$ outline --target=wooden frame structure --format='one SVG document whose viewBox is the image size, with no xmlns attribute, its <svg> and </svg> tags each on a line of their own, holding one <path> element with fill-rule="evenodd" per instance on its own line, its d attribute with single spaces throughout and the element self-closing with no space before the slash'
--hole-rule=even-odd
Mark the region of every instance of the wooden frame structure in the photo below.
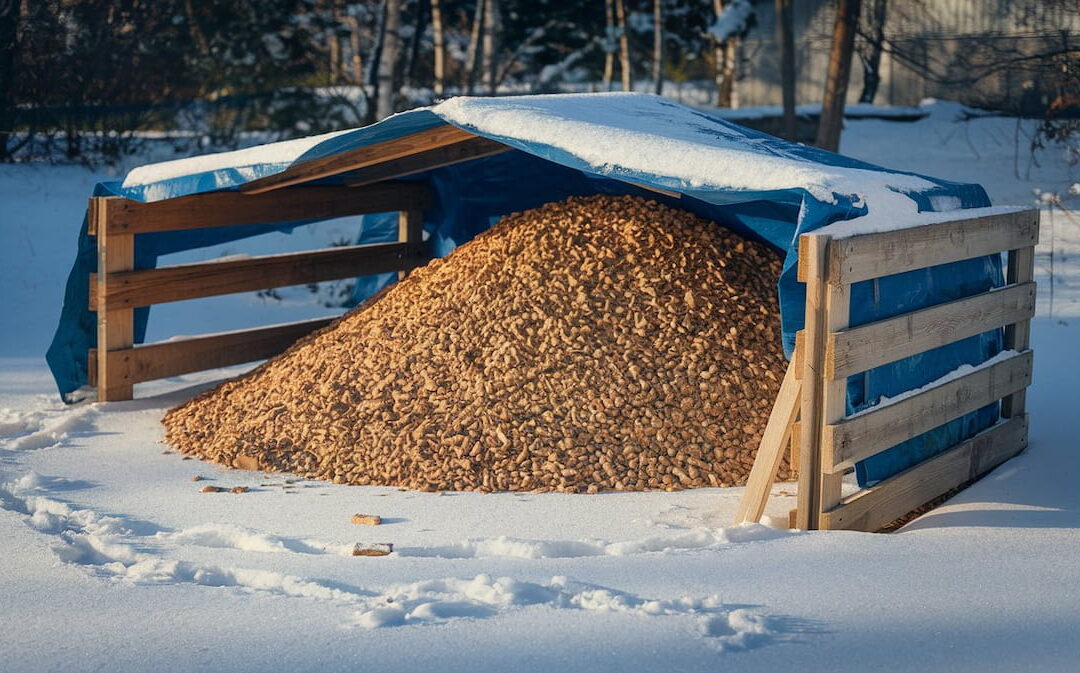
<svg viewBox="0 0 1080 673">
<path fill-rule="evenodd" d="M 135 383 L 267 358 L 279 353 L 301 337 L 330 323 L 331 319 L 320 319 L 135 346 L 133 308 L 174 301 L 397 271 L 401 275 L 425 263 L 422 225 L 423 213 L 434 197 L 426 183 L 392 181 L 397 178 L 509 151 L 510 147 L 444 123 L 421 132 L 294 165 L 283 171 L 242 185 L 239 190 L 205 193 L 146 203 L 115 197 L 92 197 L 88 209 L 88 234 L 97 238 L 98 272 L 90 277 L 89 308 L 97 313 L 97 348 L 89 350 L 88 383 L 98 388 L 98 401 L 131 400 Z M 249 224 L 331 219 L 345 216 L 398 211 L 400 232 L 396 243 L 363 245 L 146 269 L 134 268 L 135 237 L 140 234 Z M 311 186 L 314 181 L 343 174 L 341 186 Z"/>
<path fill-rule="evenodd" d="M 766 429 L 737 514 L 736 523 L 759 521 L 785 450 L 790 444 L 799 474 L 797 507 L 792 513 L 791 526 L 801 529 L 831 529 L 878 530 L 947 492 L 980 477 L 1027 447 L 1026 388 L 1031 382 L 1032 354 L 1029 345 L 1029 320 L 1035 313 L 1034 248 L 1038 241 L 1039 211 L 1025 210 L 971 218 L 960 211 L 955 219 L 886 232 L 832 236 L 827 233 L 811 233 L 800 236 L 798 277 L 807 287 L 805 328 L 798 336 L 795 356 L 784 379 Z M 999 253 L 1007 253 L 1007 279 L 1004 287 L 856 327 L 849 326 L 851 284 L 904 272 Z M 847 378 L 861 372 L 993 329 L 1004 329 L 1005 354 L 960 376 L 944 378 L 918 390 L 848 417 L 845 412 Z M 902 472 L 847 497 L 841 495 L 842 477 L 855 463 L 1001 399 L 1000 419 L 994 426 Z"/>
</svg>

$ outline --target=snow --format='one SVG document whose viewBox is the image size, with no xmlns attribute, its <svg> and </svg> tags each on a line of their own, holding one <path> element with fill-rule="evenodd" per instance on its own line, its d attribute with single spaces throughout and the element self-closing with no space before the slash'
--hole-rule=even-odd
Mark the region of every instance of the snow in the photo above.
<svg viewBox="0 0 1080 673">
<path fill-rule="evenodd" d="M 730 39 L 744 33 L 747 29 L 750 21 L 754 14 L 754 8 L 749 0 L 734 0 L 725 6 L 708 30 L 709 35 L 719 43 L 725 43 Z"/>
<path fill-rule="evenodd" d="M 781 155 L 687 108 L 669 104 L 659 97 L 619 92 L 584 96 L 557 94 L 494 100 L 489 98 L 452 98 L 433 107 L 432 111 L 457 125 L 495 136 L 510 137 L 555 148 L 580 159 L 598 173 L 612 175 L 643 173 L 662 175 L 679 182 L 678 189 L 714 188 L 741 191 L 764 191 L 803 188 L 819 201 L 833 203 L 837 193 L 857 196 L 873 211 L 916 213 L 915 202 L 898 192 L 925 191 L 934 185 L 916 176 L 807 163 L 803 158 Z"/>
<path fill-rule="evenodd" d="M 1030 209 L 1032 206 L 993 206 L 981 208 L 960 209 L 960 204 L 955 197 L 947 197 L 948 201 L 937 196 L 938 200 L 931 199 L 932 203 L 940 212 L 923 212 L 901 218 L 891 217 L 887 215 L 880 217 L 866 216 L 849 220 L 842 220 L 813 231 L 818 234 L 826 234 L 836 238 L 844 238 L 866 234 L 887 232 L 952 221 L 1010 214 Z"/>
<path fill-rule="evenodd" d="M 251 167 L 265 164 L 276 165 L 280 171 L 285 169 L 294 161 L 319 143 L 349 132 L 354 129 L 345 129 L 324 134 L 267 144 L 233 151 L 217 153 L 144 165 L 132 169 L 125 177 L 122 184 L 124 188 L 147 185 L 187 175 L 224 169 L 233 169 L 253 179 L 260 176 L 250 172 Z"/>
<path fill-rule="evenodd" d="M 442 671 L 564 670 L 929 671 L 1074 671 L 1079 652 L 1080 603 L 1076 559 L 1080 553 L 1080 465 L 1075 418 L 1080 389 L 1075 345 L 1080 337 L 1080 236 L 1069 190 L 1080 178 L 1057 151 L 1041 151 L 1035 164 L 1016 152 L 1016 120 L 986 117 L 955 125 L 957 106 L 935 102 L 920 122 L 848 121 L 842 149 L 864 160 L 986 186 L 997 204 L 1034 205 L 1036 189 L 1062 197 L 1042 202 L 1044 235 L 1037 252 L 1038 312 L 1033 322 L 1034 382 L 1027 399 L 1031 422 L 1030 449 L 942 506 L 893 535 L 782 531 L 760 525 L 730 526 L 742 488 L 590 495 L 538 494 L 414 493 L 387 487 L 352 487 L 228 469 L 163 453 L 160 419 L 165 410 L 244 366 L 139 385 L 135 402 L 63 406 L 41 359 L 55 324 L 86 194 L 102 174 L 67 166 L 0 166 L 0 414 L 0 671 L 218 671 L 413 671 L 437 666 Z M 150 339 L 334 314 L 302 287 L 276 302 L 238 294 L 154 308 Z M 177 256 L 166 263 L 326 245 L 328 236 L 354 232 L 355 220 L 341 221 Z M 794 504 L 794 484 L 777 484 L 766 514 L 778 522 Z M 353 545 L 390 542 L 396 551 L 385 557 L 351 557 Z M 202 484 L 249 487 L 249 493 L 199 494 Z M 382 515 L 381 527 L 351 525 L 356 512 Z"/>
</svg>

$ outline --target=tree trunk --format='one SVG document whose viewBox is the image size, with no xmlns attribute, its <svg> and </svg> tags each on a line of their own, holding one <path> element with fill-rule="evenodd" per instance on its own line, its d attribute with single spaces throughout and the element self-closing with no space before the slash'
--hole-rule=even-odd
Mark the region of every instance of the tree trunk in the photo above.
<svg viewBox="0 0 1080 673">
<path fill-rule="evenodd" d="M 443 97 L 445 88 L 445 58 L 444 33 L 441 0 L 431 0 L 433 36 L 433 52 L 434 56 L 433 73 L 434 82 L 433 87 L 435 97 Z"/>
<path fill-rule="evenodd" d="M 395 112 L 395 99 L 398 88 L 396 84 L 396 71 L 400 50 L 400 38 L 401 0 L 386 0 L 385 5 L 384 31 L 382 49 L 380 56 L 378 68 L 378 76 L 377 119 L 384 119 Z"/>
<path fill-rule="evenodd" d="M 416 4 L 416 11 L 414 24 L 414 28 L 410 41 L 407 66 L 405 70 L 404 84 L 409 85 L 414 83 L 416 79 L 416 68 L 419 57 L 422 38 L 425 32 L 428 18 L 428 10 L 430 3 L 426 0 L 419 0 Z"/>
<path fill-rule="evenodd" d="M 367 96 L 367 101 L 365 117 L 365 124 L 376 122 L 379 93 L 379 74 L 381 67 L 381 58 L 386 32 L 386 5 L 388 0 L 381 0 L 376 15 L 375 38 L 372 44 L 371 51 L 368 61 L 365 92 Z"/>
<path fill-rule="evenodd" d="M 359 86 L 363 86 L 363 59 L 361 51 L 361 47 L 359 23 L 355 17 L 350 15 L 346 15 L 342 18 L 350 31 L 349 36 L 351 71 L 350 82 L 355 85 Z"/>
<path fill-rule="evenodd" d="M 0 4 L 0 160 L 6 160 L 12 150 L 15 120 L 15 84 L 18 64 L 19 44 L 19 29 L 24 8 L 24 3 L 18 0 L 6 0 Z"/>
<path fill-rule="evenodd" d="M 480 43 L 481 28 L 486 0 L 476 0 L 476 4 L 472 24 L 469 43 L 467 49 L 465 66 L 464 68 L 466 80 L 465 85 L 466 93 L 471 96 L 474 92 L 476 77 L 476 64 Z"/>
<path fill-rule="evenodd" d="M 603 80 L 604 89 L 610 91 L 614 72 L 614 50 L 611 41 L 615 35 L 614 14 L 614 0 L 605 0 L 605 30 L 606 30 L 604 42 L 605 58 L 603 76 Z"/>
<path fill-rule="evenodd" d="M 775 0 L 777 40 L 779 48 L 783 110 L 783 136 L 792 142 L 797 140 L 797 130 L 795 112 L 795 94 L 796 72 L 794 40 L 794 28 L 792 0 Z"/>
<path fill-rule="evenodd" d="M 884 33 L 887 11 L 887 0 L 872 0 L 869 7 L 870 13 L 867 39 L 860 56 L 864 70 L 863 87 L 859 100 L 860 103 L 872 104 L 880 84 L 880 65 L 884 40 Z"/>
<path fill-rule="evenodd" d="M 855 35 L 860 9 L 860 0 L 839 0 L 838 4 L 826 83 L 816 145 L 833 152 L 838 151 Z"/>
<path fill-rule="evenodd" d="M 656 95 L 662 95 L 663 79 L 663 27 L 662 0 L 653 0 L 653 22 L 654 26 L 653 35 L 653 48 L 652 71 L 655 90 L 654 91 Z"/>
<path fill-rule="evenodd" d="M 621 86 L 623 91 L 632 91 L 632 75 L 628 40 L 626 19 L 625 0 L 615 0 L 617 25 L 619 34 L 619 48 L 621 79 Z"/>
<path fill-rule="evenodd" d="M 341 40 L 338 31 L 342 14 L 339 0 L 329 0 L 329 9 L 330 19 L 327 29 L 327 37 L 330 77 L 328 82 L 332 85 L 340 84 L 342 78 L 342 57 Z"/>
<path fill-rule="evenodd" d="M 489 95 L 496 94 L 498 34 L 500 27 L 499 5 L 497 0 L 485 0 L 483 42 L 482 66 L 481 70 L 485 86 Z"/>
<path fill-rule="evenodd" d="M 716 102 L 716 107 L 731 107 L 731 85 L 728 75 L 730 68 L 728 62 L 728 51 L 725 44 L 712 37 L 714 62 L 714 79 L 717 93 Z M 725 0 L 713 0 L 714 19 L 722 16 L 725 6 Z"/>
</svg>

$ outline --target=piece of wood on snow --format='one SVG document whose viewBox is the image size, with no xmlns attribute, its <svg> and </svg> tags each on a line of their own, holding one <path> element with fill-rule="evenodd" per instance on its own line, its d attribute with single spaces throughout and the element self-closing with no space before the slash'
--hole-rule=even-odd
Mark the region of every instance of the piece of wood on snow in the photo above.
<svg viewBox="0 0 1080 673">
<path fill-rule="evenodd" d="M 997 328 L 1030 318 L 1035 312 L 1035 283 L 1024 282 L 871 323 L 828 334 L 826 346 L 825 376 L 830 379 L 843 378 Z"/>
<path fill-rule="evenodd" d="M 1032 371 L 1032 353 L 1029 349 L 988 366 L 980 367 L 964 375 L 927 388 L 913 395 L 868 409 L 855 415 L 825 426 L 822 450 L 824 462 L 836 471 L 852 466 L 857 462 L 992 403 L 1029 385 Z"/>
<path fill-rule="evenodd" d="M 431 187 L 421 182 L 390 182 L 359 188 L 336 186 L 302 186 L 256 195 L 230 191 L 210 192 L 145 203 L 118 197 L 101 197 L 109 234 L 134 234 L 252 224 L 331 219 L 355 215 L 429 208 L 433 198 Z M 91 218 L 88 224 L 88 235 L 97 235 L 101 218 Z"/>
<path fill-rule="evenodd" d="M 760 521 L 775 478 L 787 447 L 787 440 L 799 409 L 801 385 L 795 377 L 795 364 L 789 364 L 776 399 L 759 446 L 735 519 L 735 524 Z"/>
<path fill-rule="evenodd" d="M 380 163 L 450 145 L 475 137 L 472 133 L 448 124 L 438 126 L 406 136 L 358 148 L 324 158 L 310 160 L 291 166 L 282 172 L 252 181 L 240 187 L 241 192 L 256 194 L 356 170 Z"/>
<path fill-rule="evenodd" d="M 839 506 L 823 514 L 823 528 L 875 531 L 956 487 L 980 477 L 1024 449 L 1027 443 L 1027 415 L 1018 415 L 902 472 L 844 499 Z"/>
</svg>

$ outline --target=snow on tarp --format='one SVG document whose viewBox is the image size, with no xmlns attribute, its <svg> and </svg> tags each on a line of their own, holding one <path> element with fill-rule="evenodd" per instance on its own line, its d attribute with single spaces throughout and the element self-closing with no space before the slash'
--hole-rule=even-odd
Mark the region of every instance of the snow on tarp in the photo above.
<svg viewBox="0 0 1080 673">
<path fill-rule="evenodd" d="M 803 320 L 805 288 L 796 281 L 797 235 L 835 223 L 856 220 L 876 228 L 904 225 L 921 212 L 990 206 L 986 192 L 978 185 L 960 184 L 883 168 L 807 146 L 790 143 L 653 95 L 615 93 L 452 99 L 434 106 L 400 113 L 371 126 L 238 151 L 155 164 L 132 170 L 122 182 L 98 184 L 94 195 L 115 195 L 146 202 L 236 187 L 296 165 L 397 138 L 448 123 L 509 145 L 514 151 L 425 172 L 408 179 L 428 180 L 436 193 L 435 205 L 424 214 L 430 252 L 440 257 L 489 227 L 498 217 L 571 196 L 602 193 L 642 195 L 706 217 L 741 234 L 768 242 L 785 253 L 785 266 L 778 283 L 785 350 L 790 354 Z M 852 289 L 851 325 L 857 325 L 984 291 L 1003 284 L 1000 257 L 990 256 L 855 284 Z M 848 408 L 852 413 L 883 397 L 893 397 L 963 366 L 981 363 L 1001 351 L 1001 334 L 996 330 L 848 378 Z M 59 326 L 47 357 L 61 393 L 67 395 L 86 383 L 87 349 L 96 345 L 95 317 L 87 309 L 88 275 L 96 269 L 96 254 L 84 224 Z M 857 464 L 861 484 L 881 480 L 991 425 L 998 415 L 994 404 Z M 153 268 L 159 256 L 296 226 L 296 222 L 141 235 L 136 238 L 136 268 Z M 391 241 L 397 237 L 396 216 L 366 216 L 358 244 Z M 355 299 L 361 300 L 391 281 L 393 273 L 358 281 Z M 148 311 L 136 310 L 136 342 L 143 341 Z M 672 198 L 644 188 L 655 188 L 682 195 Z M 319 180 L 323 184 L 341 183 L 341 175 Z"/>
</svg>

